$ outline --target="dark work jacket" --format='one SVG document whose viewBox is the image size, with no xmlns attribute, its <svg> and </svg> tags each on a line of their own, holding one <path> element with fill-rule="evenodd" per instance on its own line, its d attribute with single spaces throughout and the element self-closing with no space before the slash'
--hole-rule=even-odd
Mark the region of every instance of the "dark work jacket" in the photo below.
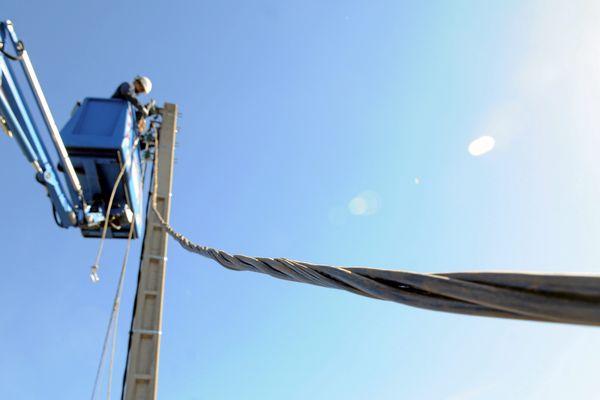
<svg viewBox="0 0 600 400">
<path fill-rule="evenodd" d="M 132 84 L 128 82 L 123 82 L 125 83 L 120 84 L 114 93 L 111 98 L 117 99 L 121 99 L 129 101 L 138 111 L 136 114 L 136 119 L 139 121 L 143 116 L 142 110 L 144 106 L 138 99 Z"/>
</svg>

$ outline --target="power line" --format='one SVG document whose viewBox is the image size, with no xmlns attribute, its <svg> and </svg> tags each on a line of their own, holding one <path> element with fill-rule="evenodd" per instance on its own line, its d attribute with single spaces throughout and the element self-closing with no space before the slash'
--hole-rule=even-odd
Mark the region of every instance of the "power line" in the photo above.
<svg viewBox="0 0 600 400">
<path fill-rule="evenodd" d="M 164 229 L 185 249 L 213 260 L 230 270 L 260 272 L 280 279 L 345 290 L 359 295 L 432 310 L 472 315 L 589 325 L 600 325 L 600 275 L 552 274 L 497 272 L 420 273 L 392 270 L 318 265 L 281 258 L 250 257 L 242 255 L 231 255 L 221 250 L 196 244 L 172 228 L 156 208 L 156 200 L 153 195 L 152 208 Z M 159 163 L 157 151 L 154 163 Z"/>
</svg>

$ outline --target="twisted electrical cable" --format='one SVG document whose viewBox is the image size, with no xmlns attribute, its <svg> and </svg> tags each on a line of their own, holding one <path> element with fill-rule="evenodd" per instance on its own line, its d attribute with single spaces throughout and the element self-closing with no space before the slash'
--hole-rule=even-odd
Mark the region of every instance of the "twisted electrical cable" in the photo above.
<svg viewBox="0 0 600 400">
<path fill-rule="evenodd" d="M 155 175 L 151 207 L 164 229 L 185 249 L 213 260 L 230 270 L 260 272 L 276 278 L 345 290 L 359 295 L 437 311 L 483 316 L 588 325 L 600 325 L 600 275 L 550 274 L 511 272 L 418 273 L 402 271 L 352 267 L 336 267 L 312 264 L 281 258 L 250 257 L 242 255 L 231 255 L 221 250 L 196 244 L 175 230 L 165 220 L 156 207 L 157 180 Z M 156 150 L 154 174 L 156 174 L 160 154 Z"/>
</svg>

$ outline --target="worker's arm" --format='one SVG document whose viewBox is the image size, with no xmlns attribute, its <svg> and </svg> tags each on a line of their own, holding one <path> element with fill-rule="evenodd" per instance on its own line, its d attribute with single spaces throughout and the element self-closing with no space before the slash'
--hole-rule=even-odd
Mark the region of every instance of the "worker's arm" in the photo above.
<svg viewBox="0 0 600 400">
<path fill-rule="evenodd" d="M 135 93 L 133 85 L 127 82 L 119 85 L 118 92 L 122 97 L 128 101 L 133 104 L 140 113 L 142 118 L 147 116 L 148 112 L 142 103 L 140 102 Z"/>
</svg>

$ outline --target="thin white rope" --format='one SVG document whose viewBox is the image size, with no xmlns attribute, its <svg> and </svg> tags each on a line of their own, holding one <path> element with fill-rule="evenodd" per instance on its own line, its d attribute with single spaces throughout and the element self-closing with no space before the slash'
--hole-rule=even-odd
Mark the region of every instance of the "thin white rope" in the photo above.
<svg viewBox="0 0 600 400">
<path fill-rule="evenodd" d="M 107 399 L 110 400 L 113 372 L 114 360 L 116 348 L 116 341 L 118 330 L 118 322 L 120 307 L 120 303 L 126 270 L 134 229 L 135 219 L 131 225 L 129 233 L 127 246 L 123 261 L 118 287 L 113 306 L 113 328 L 112 335 L 111 354 L 109 366 L 108 378 Z"/>
<path fill-rule="evenodd" d="M 104 340 L 103 346 L 92 393 L 92 400 L 96 398 L 97 392 L 102 375 L 109 339 L 112 334 L 112 343 L 110 364 L 109 369 L 108 394 L 108 399 L 110 399 L 112 373 L 114 358 L 115 345 L 118 323 L 118 318 L 120 307 L 120 302 L 122 291 L 131 244 L 134 229 L 134 225 L 132 222 L 129 233 L 126 249 L 123 260 L 119 281 L 115 295 L 112 309 Z"/>
<path fill-rule="evenodd" d="M 131 225 L 128 237 L 128 242 L 122 266 L 117 293 L 115 297 L 115 303 L 113 304 L 114 320 L 112 336 L 111 355 L 109 366 L 108 381 L 107 396 L 107 400 L 110 400 L 113 374 L 114 359 L 116 350 L 116 341 L 118 330 L 118 322 L 120 307 L 120 302 L 128 258 L 134 230 L 135 218 L 134 221 Z M 148 163 L 144 162 L 141 177 L 144 179 Z"/>
<path fill-rule="evenodd" d="M 100 242 L 96 258 L 91 270 L 91 276 L 92 282 L 96 283 L 99 281 L 98 272 L 100 267 L 99 263 L 102 254 L 107 232 L 109 221 L 109 217 L 112 206 L 117 189 L 120 182 L 126 170 L 128 165 L 132 162 L 134 153 L 139 143 L 139 136 L 135 140 L 130 153 L 131 158 L 125 161 L 118 175 L 114 185 L 110 196 L 103 228 Z"/>
<path fill-rule="evenodd" d="M 101 356 L 98 367 L 91 396 L 92 400 L 96 398 L 97 393 L 106 357 L 108 343 L 112 332 L 112 342 L 110 366 L 109 367 L 108 396 L 109 400 L 112 381 L 112 373 L 114 358 L 115 345 L 118 322 L 118 317 L 120 306 L 120 301 L 129 253 L 135 225 L 135 217 L 130 226 L 126 249 L 122 265 L 119 281 L 113 302 L 113 306 L 107 327 L 102 349 Z M 106 236 L 109 219 L 109 216 L 117 189 L 128 165 L 132 162 L 134 153 L 139 143 L 139 138 L 136 138 L 131 150 L 130 156 L 124 163 L 117 177 L 110 195 L 107 211 L 100 244 L 97 255 L 95 264 L 92 268 L 92 281 L 97 282 L 98 278 L 94 279 L 94 275 L 99 267 L 99 261 L 103 250 L 103 246 Z"/>
</svg>

